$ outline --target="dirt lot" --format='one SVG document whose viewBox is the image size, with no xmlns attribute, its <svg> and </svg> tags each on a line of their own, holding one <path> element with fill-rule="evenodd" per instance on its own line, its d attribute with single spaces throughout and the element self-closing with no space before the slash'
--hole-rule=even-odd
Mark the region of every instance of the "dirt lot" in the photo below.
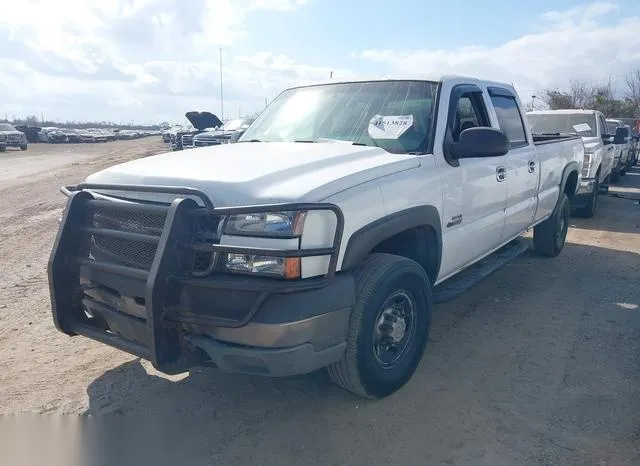
<svg viewBox="0 0 640 466">
<path fill-rule="evenodd" d="M 114 414 L 155 426 L 156 440 L 179 432 L 180 443 L 170 445 L 171 452 L 191 464 L 415 464 L 506 465 L 525 464 L 640 465 L 640 204 L 611 196 L 602 197 L 597 216 L 591 220 L 573 219 L 566 248 L 558 259 L 546 260 L 525 254 L 452 303 L 435 308 L 432 338 L 417 374 L 403 390 L 381 402 L 365 402 L 331 385 L 323 373 L 288 379 L 268 379 L 224 374 L 208 369 L 175 377 L 162 377 L 141 361 L 81 337 L 69 338 L 55 331 L 51 320 L 45 267 L 64 199 L 57 190 L 61 184 L 78 182 L 89 173 L 118 162 L 165 149 L 154 139 L 93 145 L 64 146 L 32 145 L 27 153 L 9 152 L 0 156 L 0 402 L 0 413 Z M 610 192 L 640 198 L 640 170 L 636 169 Z"/>
</svg>

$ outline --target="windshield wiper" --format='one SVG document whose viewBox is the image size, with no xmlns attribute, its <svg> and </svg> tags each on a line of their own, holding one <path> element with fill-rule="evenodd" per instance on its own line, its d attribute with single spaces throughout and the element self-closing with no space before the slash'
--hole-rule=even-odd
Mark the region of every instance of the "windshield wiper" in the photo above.
<svg viewBox="0 0 640 466">
<path fill-rule="evenodd" d="M 258 142 L 267 142 L 259 139 L 249 139 L 251 140 L 236 141 L 239 142 L 249 142 L 253 143 Z"/>
</svg>

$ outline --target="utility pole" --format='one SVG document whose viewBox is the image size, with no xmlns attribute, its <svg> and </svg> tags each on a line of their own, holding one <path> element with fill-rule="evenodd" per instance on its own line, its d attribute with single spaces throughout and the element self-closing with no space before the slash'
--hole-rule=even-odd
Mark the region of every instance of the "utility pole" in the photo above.
<svg viewBox="0 0 640 466">
<path fill-rule="evenodd" d="M 333 75 L 333 71 L 330 71 L 330 79 L 332 79 Z"/>
<path fill-rule="evenodd" d="M 536 95 L 532 95 L 531 111 L 535 110 L 535 101 Z"/>
<path fill-rule="evenodd" d="M 221 46 L 219 50 L 220 70 L 220 89 L 221 111 L 221 116 L 220 120 L 224 122 L 224 110 L 223 89 L 223 84 L 222 63 L 222 49 Z"/>
</svg>

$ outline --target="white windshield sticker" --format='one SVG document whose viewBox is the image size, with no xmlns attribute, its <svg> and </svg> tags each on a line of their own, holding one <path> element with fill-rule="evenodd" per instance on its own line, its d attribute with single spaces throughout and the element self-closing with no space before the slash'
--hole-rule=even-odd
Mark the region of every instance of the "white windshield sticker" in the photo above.
<svg viewBox="0 0 640 466">
<path fill-rule="evenodd" d="M 574 128 L 576 132 L 590 132 L 592 128 L 591 128 L 589 124 L 585 123 L 580 123 L 582 124 L 573 125 L 573 129 Z"/>
<path fill-rule="evenodd" d="M 389 116 L 375 115 L 370 121 L 368 131 L 369 136 L 373 139 L 397 139 L 413 125 L 414 121 L 413 115 Z"/>
</svg>

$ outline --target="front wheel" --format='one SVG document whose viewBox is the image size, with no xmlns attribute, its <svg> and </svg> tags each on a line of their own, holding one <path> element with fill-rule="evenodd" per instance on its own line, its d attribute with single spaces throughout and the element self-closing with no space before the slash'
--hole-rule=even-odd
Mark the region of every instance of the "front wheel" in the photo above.
<svg viewBox="0 0 640 466">
<path fill-rule="evenodd" d="M 20 146 L 20 150 L 25 151 L 28 149 L 28 145 L 26 144 L 24 144 Z"/>
<path fill-rule="evenodd" d="M 425 348 L 431 323 L 431 311 L 433 299 L 430 281 L 422 267 L 414 261 L 403 257 L 387 254 L 371 254 L 356 273 L 356 301 L 350 320 L 345 353 L 341 359 L 327 368 L 331 379 L 339 386 L 357 395 L 371 399 L 381 398 L 390 395 L 406 384 L 416 370 Z"/>
<path fill-rule="evenodd" d="M 600 188 L 599 178 L 597 175 L 594 189 L 591 195 L 588 205 L 582 208 L 577 209 L 576 213 L 580 216 L 587 218 L 593 217 L 595 214 Z"/>
<path fill-rule="evenodd" d="M 534 249 L 539 255 L 549 257 L 555 257 L 561 252 L 565 244 L 569 224 L 570 212 L 570 202 L 567 195 L 563 192 L 557 208 L 552 216 L 534 228 Z"/>
</svg>

